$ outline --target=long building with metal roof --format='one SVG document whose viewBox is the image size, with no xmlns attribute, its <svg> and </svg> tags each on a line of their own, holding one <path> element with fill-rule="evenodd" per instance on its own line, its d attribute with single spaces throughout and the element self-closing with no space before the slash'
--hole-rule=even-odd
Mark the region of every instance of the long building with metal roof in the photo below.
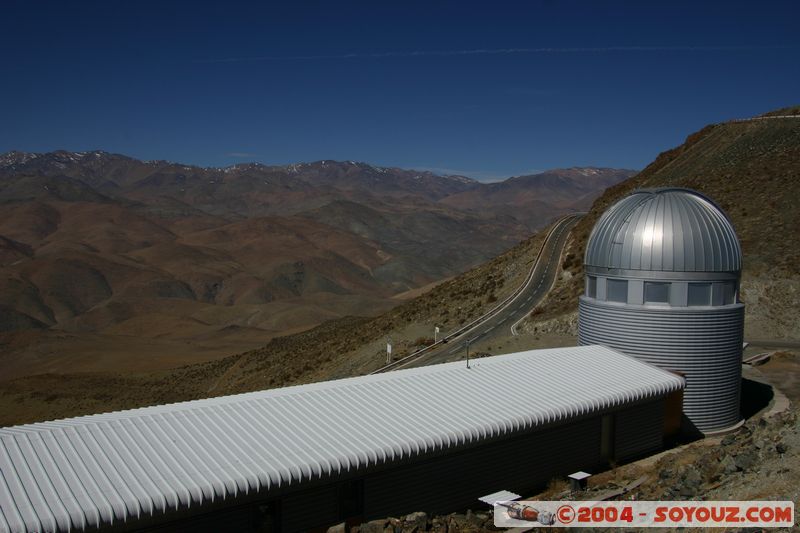
<svg viewBox="0 0 800 533">
<path fill-rule="evenodd" d="M 556 476 L 660 449 L 665 430 L 671 423 L 668 398 L 683 391 L 683 378 L 600 345 L 523 352 L 474 360 L 469 368 L 459 362 L 236 395 L 10 427 L 0 429 L 0 531 L 23 532 L 89 530 L 103 528 L 131 530 L 164 527 L 174 530 L 234 529 L 304 531 L 350 519 L 368 519 L 417 510 L 446 512 L 472 504 L 477 497 L 499 489 L 529 491 Z"/>
</svg>

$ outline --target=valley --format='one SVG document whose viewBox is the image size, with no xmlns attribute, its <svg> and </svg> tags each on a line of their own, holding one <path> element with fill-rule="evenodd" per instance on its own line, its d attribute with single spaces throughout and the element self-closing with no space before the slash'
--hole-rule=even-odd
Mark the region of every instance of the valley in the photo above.
<svg viewBox="0 0 800 533">
<path fill-rule="evenodd" d="M 175 361 L 115 367 L 117 361 L 86 356 L 87 369 L 69 365 L 70 357 L 50 359 L 64 362 L 47 367 L 48 356 L 42 355 L 30 367 L 36 371 L 0 382 L 0 411 L 5 415 L 2 425 L 250 391 L 368 373 L 385 365 L 387 335 L 393 340 L 395 358 L 403 357 L 431 343 L 435 324 L 445 336 L 481 316 L 515 292 L 526 280 L 552 225 L 546 227 L 482 264 L 443 282 L 432 282 L 427 290 L 406 300 L 389 298 L 391 305 L 369 317 L 355 302 L 349 314 L 332 303 L 331 320 L 298 332 L 263 340 L 243 327 L 229 329 L 227 335 L 213 335 L 215 342 L 232 344 L 221 349 L 237 350 L 234 354 L 222 356 L 213 350 L 205 353 L 196 345 L 174 350 Z M 583 286 L 582 259 L 588 231 L 601 212 L 618 199 L 637 187 L 689 186 L 716 198 L 731 218 L 740 238 L 745 258 L 741 296 L 746 305 L 745 338 L 797 340 L 798 292 L 800 285 L 796 268 L 797 232 L 774 230 L 800 226 L 792 201 L 799 196 L 800 120 L 768 120 L 715 124 L 689 136 L 685 144 L 663 153 L 639 174 L 606 190 L 577 222 L 565 240 L 552 289 L 537 304 L 530 301 L 526 319 L 518 322 L 516 335 L 478 339 L 470 348 L 475 357 L 546 347 L 575 345 L 576 339 L 576 299 Z M 65 335 L 61 332 L 30 329 L 3 335 L 6 347 L 23 335 Z M 4 346 L 4 363 L 13 369 L 11 353 Z M 460 349 L 444 359 L 462 359 Z M 186 364 L 194 354 L 206 361 Z M 344 295 L 326 295 L 335 303 Z M 130 352 L 142 357 L 132 342 Z M 211 302 L 206 313 L 217 312 Z M 57 342 L 49 354 L 57 354 Z M 171 307 L 181 299 L 168 300 Z"/>
<path fill-rule="evenodd" d="M 179 331 L 158 318 L 126 333 L 125 337 L 108 337 L 109 350 L 118 339 L 133 339 L 123 351 L 136 358 L 125 363 L 100 354 L 103 345 L 66 339 L 85 353 L 84 368 L 70 363 L 68 353 L 59 352 L 61 338 L 52 342 L 50 351 L 26 352 L 26 336 L 70 335 L 58 328 L 31 328 L 3 334 L 5 367 L 13 370 L 16 354 L 8 346 L 30 355 L 25 364 L 34 372 L 17 371 L 16 378 L 0 381 L 0 411 L 8 424 L 250 391 L 368 373 L 386 364 L 386 336 L 392 337 L 395 358 L 403 357 L 431 343 L 435 324 L 445 336 L 489 311 L 524 284 L 551 224 L 497 256 L 446 281 L 430 283 L 428 290 L 405 300 L 392 298 L 392 290 L 385 291 L 390 304 L 370 317 L 352 294 L 327 293 L 331 320 L 295 333 L 260 337 L 264 330 L 248 331 L 246 322 L 219 333 L 222 322 L 205 330 L 219 347 L 205 352 L 191 339 L 173 352 L 175 361 L 142 361 L 149 337 L 141 331 L 161 331 L 165 347 L 175 348 Z M 579 220 L 566 238 L 552 289 L 537 304 L 531 302 L 517 328 L 518 335 L 479 340 L 470 348 L 475 357 L 546 347 L 575 345 L 577 299 L 583 286 L 582 259 L 588 231 L 605 207 L 637 187 L 689 186 L 716 198 L 731 218 L 741 241 L 745 259 L 741 297 L 747 306 L 744 338 L 796 341 L 799 283 L 794 265 L 799 247 L 795 233 L 784 229 L 800 225 L 792 201 L 799 196 L 800 120 L 772 120 L 714 124 L 688 137 L 686 143 L 662 154 L 639 174 L 606 190 Z M 189 300 L 195 319 L 213 324 L 209 317 L 232 317 L 243 308 Z M 202 287 L 203 276 L 218 275 L 231 265 L 221 260 L 212 268 L 195 268 L 198 278 L 184 281 L 188 287 Z M 172 298 L 148 308 L 153 314 L 180 311 L 181 298 Z M 216 235 L 211 241 L 225 245 L 228 238 L 207 228 L 199 231 Z M 29 292 L 17 289 L 18 302 L 36 302 Z M 277 299 L 264 305 L 291 307 L 291 299 Z M 374 277 L 349 278 L 356 282 L 377 284 Z M 252 325 L 265 315 L 254 314 L 251 309 Z M 349 310 L 338 304 L 352 297 Z M 133 329 L 138 322 L 129 318 L 125 325 Z M 284 281 L 281 290 L 295 286 Z M 463 353 L 449 354 L 457 361 Z M 105 312 L 120 308 L 110 304 Z"/>
<path fill-rule="evenodd" d="M 0 158 L 0 380 L 45 373 L 159 371 L 257 349 L 277 337 L 302 332 L 325 321 L 348 316 L 374 316 L 389 310 L 411 294 L 459 274 L 510 248 L 561 214 L 582 209 L 609 184 L 631 175 L 632 171 L 608 169 L 563 169 L 487 185 L 462 176 L 449 176 L 350 162 L 323 161 L 277 167 L 253 163 L 221 168 L 203 168 L 161 161 L 140 161 L 117 153 L 60 151 L 42 154 L 10 152 Z M 520 198 L 511 209 L 497 190 L 509 190 Z"/>
</svg>

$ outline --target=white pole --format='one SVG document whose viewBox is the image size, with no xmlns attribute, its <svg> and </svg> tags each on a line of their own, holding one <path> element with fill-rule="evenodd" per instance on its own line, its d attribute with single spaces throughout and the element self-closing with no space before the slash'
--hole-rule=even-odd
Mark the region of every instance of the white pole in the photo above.
<svg viewBox="0 0 800 533">
<path fill-rule="evenodd" d="M 438 343 L 438 334 L 440 330 L 438 326 L 435 326 L 434 331 L 434 345 L 437 341 Z"/>
<path fill-rule="evenodd" d="M 392 361 L 392 349 L 391 338 L 387 336 L 387 364 L 390 364 Z"/>
</svg>

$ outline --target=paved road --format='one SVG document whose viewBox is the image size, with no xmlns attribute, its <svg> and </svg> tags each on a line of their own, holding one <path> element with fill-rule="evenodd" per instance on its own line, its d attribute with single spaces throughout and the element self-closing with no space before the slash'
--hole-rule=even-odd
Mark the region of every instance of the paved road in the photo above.
<svg viewBox="0 0 800 533">
<path fill-rule="evenodd" d="M 474 343 L 498 337 L 507 338 L 513 334 L 512 327 L 532 310 L 550 290 L 556 275 L 560 270 L 559 266 L 562 252 L 570 232 L 582 215 L 571 215 L 561 219 L 553 228 L 547 238 L 524 286 L 514 298 L 500 305 L 483 319 L 465 331 L 451 337 L 447 337 L 447 341 L 417 356 L 412 356 L 385 369 L 390 370 L 419 366 L 443 362 L 459 358 L 459 354 L 465 354 L 466 342 Z"/>
<path fill-rule="evenodd" d="M 800 115 L 774 115 L 776 116 L 757 117 L 753 117 L 741 119 L 734 119 L 727 122 L 733 123 L 748 122 L 754 122 L 767 120 L 784 119 L 800 119 Z"/>
<path fill-rule="evenodd" d="M 744 339 L 751 346 L 766 348 L 782 348 L 795 349 L 800 348 L 800 341 L 796 340 L 776 339 Z"/>
</svg>

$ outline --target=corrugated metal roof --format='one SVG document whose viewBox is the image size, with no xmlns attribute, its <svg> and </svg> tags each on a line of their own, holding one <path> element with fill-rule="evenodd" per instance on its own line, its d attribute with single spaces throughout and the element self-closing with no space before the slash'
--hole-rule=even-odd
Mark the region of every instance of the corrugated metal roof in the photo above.
<svg viewBox="0 0 800 533">
<path fill-rule="evenodd" d="M 633 401 L 661 395 L 683 387 L 683 379 L 605 347 L 587 346 L 525 352 L 475 360 L 469 370 L 464 363 L 451 363 L 279 389 L 18 426 L 0 429 L 0 530 L 29 531 L 81 530 L 292 484 L 311 479 L 508 434 Z"/>
<path fill-rule="evenodd" d="M 710 199 L 693 190 L 678 188 L 662 188 L 636 191 L 611 206 L 600 218 L 593 229 L 587 244 L 584 264 L 588 266 L 616 269 L 673 272 L 740 272 L 742 263 L 742 252 L 734 228 L 725 213 Z"/>
</svg>

